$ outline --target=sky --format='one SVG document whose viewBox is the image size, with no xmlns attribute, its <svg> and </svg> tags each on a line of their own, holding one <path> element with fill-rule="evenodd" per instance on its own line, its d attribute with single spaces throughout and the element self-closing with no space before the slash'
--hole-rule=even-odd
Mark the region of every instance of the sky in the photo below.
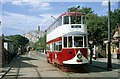
<svg viewBox="0 0 120 79">
<path fill-rule="evenodd" d="M 51 16 L 54 16 L 56 18 L 63 13 L 67 11 L 68 8 L 75 6 L 85 7 L 89 7 L 93 9 L 94 13 L 95 13 L 101 16 L 102 15 L 107 15 L 107 2 L 108 1 L 104 0 L 100 2 L 82 2 L 84 1 L 76 2 L 63 2 L 65 1 L 58 2 L 50 1 L 42 2 L 39 0 L 14 0 L 8 1 L 4 0 L 4 2 L 1 2 L 0 7 L 0 20 L 2 21 L 2 25 L 0 27 L 0 32 L 1 34 L 1 30 L 4 35 L 6 35 L 23 34 L 28 32 L 30 31 L 37 30 L 37 27 L 40 26 L 42 31 L 46 30 L 54 20 Z M 115 2 L 111 2 L 111 9 L 113 12 L 113 10 L 118 8 L 118 3 L 117 1 Z"/>
</svg>

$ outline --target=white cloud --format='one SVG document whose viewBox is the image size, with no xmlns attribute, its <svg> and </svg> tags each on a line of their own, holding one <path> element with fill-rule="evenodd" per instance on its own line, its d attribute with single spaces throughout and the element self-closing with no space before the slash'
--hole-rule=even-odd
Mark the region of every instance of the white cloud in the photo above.
<svg viewBox="0 0 120 79">
<path fill-rule="evenodd" d="M 108 6 L 108 0 L 103 0 L 102 5 L 103 6 Z"/>
<path fill-rule="evenodd" d="M 16 13 L 4 12 L 2 13 L 4 13 L 2 17 L 3 17 L 3 27 L 6 26 L 4 27 L 9 27 L 17 29 L 25 30 L 26 31 L 35 30 L 35 28 L 36 30 L 38 23 L 39 25 L 42 20 L 38 17 L 30 16 Z"/>
<path fill-rule="evenodd" d="M 39 14 L 41 15 L 38 17 L 26 15 L 15 13 L 5 12 L 4 11 L 2 16 L 3 18 L 2 22 L 3 20 L 3 27 L 6 27 L 15 29 L 24 30 L 26 32 L 34 30 L 37 30 L 37 26 L 40 25 L 42 30 L 46 30 L 54 20 L 55 19 L 51 18 L 52 17 L 50 16 L 54 14 Z M 57 18 L 59 14 L 57 15 L 57 14 L 53 16 Z"/>
<path fill-rule="evenodd" d="M 20 6 L 25 5 L 29 5 L 36 8 L 41 8 L 42 7 L 43 8 L 50 7 L 50 4 L 47 2 L 42 2 L 39 0 L 20 0 L 16 1 L 12 1 L 12 4 L 15 5 Z"/>
<path fill-rule="evenodd" d="M 42 1 L 42 2 L 102 2 L 103 0 L 38 0 L 38 1 Z M 12 1 L 17 1 L 17 0 L 4 0 L 5 2 L 12 2 Z M 119 0 L 111 0 L 111 2 L 118 2 Z M 30 1 L 30 0 L 20 0 L 20 1 Z M 33 1 L 37 1 L 37 0 L 33 0 Z M 32 0 L 31 1 L 32 1 Z"/>
<path fill-rule="evenodd" d="M 41 25 L 43 29 L 46 30 L 53 23 L 54 19 L 51 16 L 54 16 L 57 19 L 60 14 L 52 14 L 52 13 L 51 14 L 40 14 L 39 16 L 43 18 L 45 18 L 41 21 Z M 47 26 L 47 27 L 44 27 L 44 26 Z M 44 27 L 44 28 L 43 27 Z"/>
<path fill-rule="evenodd" d="M 22 4 L 22 2 L 20 1 L 13 1 L 12 4 L 15 5 L 21 6 Z"/>
<path fill-rule="evenodd" d="M 42 3 L 41 6 L 44 7 L 49 7 L 51 5 L 48 3 Z"/>
<path fill-rule="evenodd" d="M 108 6 L 108 0 L 103 0 L 102 2 L 102 6 Z M 115 2 L 111 2 L 110 4 L 112 5 L 116 5 Z"/>
</svg>

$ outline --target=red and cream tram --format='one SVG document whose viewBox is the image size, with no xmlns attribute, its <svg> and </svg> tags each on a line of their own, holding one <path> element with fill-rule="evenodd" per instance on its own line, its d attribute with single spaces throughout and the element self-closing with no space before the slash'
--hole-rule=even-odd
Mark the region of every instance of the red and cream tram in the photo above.
<svg viewBox="0 0 120 79">
<path fill-rule="evenodd" d="M 57 18 L 53 24 L 52 22 L 52 25 L 45 31 L 47 32 L 46 39 L 47 44 L 46 49 L 47 47 L 47 52 L 46 57 L 47 55 L 47 61 L 50 63 L 61 65 L 76 65 L 85 64 L 89 63 L 88 58 L 88 40 L 87 33 L 86 20 L 85 15 L 84 13 L 76 12 L 66 12 L 64 13 Z"/>
</svg>

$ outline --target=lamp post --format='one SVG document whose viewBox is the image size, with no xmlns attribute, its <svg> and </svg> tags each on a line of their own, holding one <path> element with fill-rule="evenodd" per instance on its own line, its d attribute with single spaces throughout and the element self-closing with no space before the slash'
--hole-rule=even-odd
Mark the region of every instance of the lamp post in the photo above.
<svg viewBox="0 0 120 79">
<path fill-rule="evenodd" d="M 110 0 L 108 0 L 108 59 L 107 68 L 112 68 L 111 59 L 111 51 L 110 49 L 111 45 L 110 47 L 111 39 L 111 29 L 110 24 L 111 26 L 110 19 Z"/>
</svg>

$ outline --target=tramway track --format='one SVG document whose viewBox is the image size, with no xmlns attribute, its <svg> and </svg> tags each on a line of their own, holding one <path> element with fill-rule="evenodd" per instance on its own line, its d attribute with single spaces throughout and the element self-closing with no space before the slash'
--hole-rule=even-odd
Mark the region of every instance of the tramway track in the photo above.
<svg viewBox="0 0 120 79">
<path fill-rule="evenodd" d="M 42 79 L 42 78 L 37 68 L 35 67 L 32 68 L 36 70 L 34 71 L 36 71 L 38 76 L 37 79 Z M 32 63 L 29 59 L 30 64 L 32 64 Z"/>
<path fill-rule="evenodd" d="M 89 72 L 89 67 L 86 71 L 84 68 L 79 69 L 74 67 L 75 68 L 72 68 L 68 66 L 62 66 L 58 64 L 52 64 L 53 66 L 61 70 L 62 71 L 67 73 L 68 72 L 76 72 L 83 73 L 87 72 L 85 73 Z M 37 53 L 39 55 L 43 58 L 43 61 L 46 61 L 45 56 L 46 55 L 42 56 L 41 55 L 43 54 Z M 50 64 L 49 61 L 48 63 Z M 84 65 L 83 67 L 85 67 Z"/>
<path fill-rule="evenodd" d="M 17 79 L 19 75 L 20 65 L 20 60 L 21 59 L 16 59 L 15 63 L 5 72 L 6 73 L 2 75 L 1 79 L 7 79 L 12 78 L 13 79 Z M 14 72 L 10 70 L 15 70 L 15 72 Z M 16 74 L 11 74 L 11 73 L 15 73 Z M 13 68 L 16 67 L 16 69 Z M 18 62 L 16 61 L 18 60 Z M 12 62 L 13 62 L 13 61 L 12 60 Z"/>
</svg>

